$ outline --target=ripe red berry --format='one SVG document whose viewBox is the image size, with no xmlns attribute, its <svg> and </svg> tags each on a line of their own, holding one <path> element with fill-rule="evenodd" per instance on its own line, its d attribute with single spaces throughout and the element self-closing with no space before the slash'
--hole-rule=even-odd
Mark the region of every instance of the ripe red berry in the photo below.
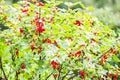
<svg viewBox="0 0 120 80">
<path fill-rule="evenodd" d="M 78 72 L 80 73 L 79 74 L 82 78 L 83 80 L 84 78 L 84 71 L 82 70 Z"/>
<path fill-rule="evenodd" d="M 108 32 L 107 36 L 110 37 L 110 34 Z"/>
<path fill-rule="evenodd" d="M 40 25 L 37 21 L 36 26 L 37 24 L 36 33 L 37 34 L 44 32 L 45 30 L 43 27 L 43 23 L 40 23 Z"/>
<path fill-rule="evenodd" d="M 77 51 L 75 54 L 75 56 L 80 56 L 82 52 L 83 51 Z"/>
<path fill-rule="evenodd" d="M 42 18 L 42 22 L 45 22 L 45 18 L 43 16 Z"/>
<path fill-rule="evenodd" d="M 54 41 L 54 45 L 57 45 L 57 43 L 55 39 Z"/>
<path fill-rule="evenodd" d="M 40 1 L 39 6 L 43 6 L 45 5 L 41 2 Z"/>
<path fill-rule="evenodd" d="M 19 56 L 19 52 L 17 48 L 16 49 L 16 56 L 18 57 Z"/>
<path fill-rule="evenodd" d="M 39 14 L 39 12 L 36 12 L 36 14 Z"/>
<path fill-rule="evenodd" d="M 82 24 L 83 23 L 78 20 L 76 20 L 76 22 L 74 24 L 79 26 L 82 25 Z"/>
<path fill-rule="evenodd" d="M 35 49 L 34 45 L 29 46 L 31 47 L 32 51 Z"/>
<path fill-rule="evenodd" d="M 60 71 L 60 67 L 58 66 L 57 65 L 57 70 Z"/>
<path fill-rule="evenodd" d="M 48 37 L 47 42 L 48 43 L 52 44 L 50 43 L 52 43 L 50 39 Z"/>
<path fill-rule="evenodd" d="M 21 65 L 22 70 L 23 69 L 25 69 L 25 64 L 23 62 Z"/>
<path fill-rule="evenodd" d="M 60 63 L 59 62 L 55 62 L 54 59 L 51 63 L 51 64 L 53 68 L 54 69 L 58 69 L 56 70 L 60 71 Z"/>
<path fill-rule="evenodd" d="M 116 49 L 113 49 L 113 54 L 115 54 L 116 56 L 117 52 Z"/>
<path fill-rule="evenodd" d="M 20 31 L 21 34 L 23 31 L 23 29 L 22 28 L 19 29 Z"/>
<path fill-rule="evenodd" d="M 51 65 L 52 65 L 54 69 L 56 69 L 58 64 L 56 64 L 58 63 L 53 60 L 51 63 Z"/>
<path fill-rule="evenodd" d="M 69 59 L 71 56 L 70 52 L 68 55 Z"/>
<path fill-rule="evenodd" d="M 107 59 L 108 58 L 106 54 L 104 54 L 103 57 L 105 59 Z"/>
<path fill-rule="evenodd" d="M 100 65 L 103 65 L 104 60 L 102 59 L 99 61 Z"/>
<path fill-rule="evenodd" d="M 54 74 L 54 78 L 57 78 L 58 76 L 58 74 Z"/>
<path fill-rule="evenodd" d="M 28 11 L 28 9 L 21 9 L 21 10 L 23 13 L 27 13 Z"/>
<path fill-rule="evenodd" d="M 38 2 L 35 1 L 32 3 L 36 4 Z"/>
<path fill-rule="evenodd" d="M 118 79 L 118 75 L 114 75 L 113 78 L 113 80 L 118 80 L 117 77 Z"/>
</svg>

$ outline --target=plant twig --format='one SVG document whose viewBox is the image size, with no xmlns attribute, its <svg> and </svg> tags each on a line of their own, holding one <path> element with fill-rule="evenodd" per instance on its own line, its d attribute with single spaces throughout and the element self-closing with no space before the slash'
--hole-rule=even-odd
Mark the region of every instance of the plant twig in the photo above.
<svg viewBox="0 0 120 80">
<path fill-rule="evenodd" d="M 47 76 L 45 80 L 49 80 L 48 79 L 53 73 L 53 72 Z"/>
<path fill-rule="evenodd" d="M 76 74 L 74 75 L 67 80 L 70 80 L 77 76 Z"/>
<path fill-rule="evenodd" d="M 6 80 L 8 80 L 4 70 L 2 64 L 2 58 L 0 56 L 0 67 Z"/>
<path fill-rule="evenodd" d="M 41 80 L 41 74 L 39 74 L 39 80 Z"/>
<path fill-rule="evenodd" d="M 59 71 L 58 80 L 60 80 L 61 71 L 62 67 L 62 64 Z"/>
<path fill-rule="evenodd" d="M 64 78 L 68 75 L 70 71 L 68 71 L 62 78 L 62 80 L 64 80 Z"/>
<path fill-rule="evenodd" d="M 16 70 L 16 80 L 18 80 L 18 74 Z"/>
</svg>

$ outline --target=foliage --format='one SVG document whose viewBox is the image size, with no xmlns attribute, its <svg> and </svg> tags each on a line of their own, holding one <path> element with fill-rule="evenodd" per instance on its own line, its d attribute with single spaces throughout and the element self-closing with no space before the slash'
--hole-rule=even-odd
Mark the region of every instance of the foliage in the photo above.
<svg viewBox="0 0 120 80">
<path fill-rule="evenodd" d="M 118 34 L 120 33 L 120 28 L 119 24 L 120 26 L 120 21 L 119 20 L 120 16 L 118 12 L 116 13 L 115 13 L 109 8 L 105 8 L 103 9 L 97 9 L 92 12 L 93 14 L 94 15 L 99 18 L 100 21 L 104 23 L 102 24 L 108 25 L 111 29 L 115 30 L 116 34 Z M 120 35 L 118 35 L 118 36 L 119 36 Z"/>
<path fill-rule="evenodd" d="M 29 2 L 29 0 L 28 1 L 20 1 L 19 3 L 11 5 L 6 4 L 3 2 L 0 6 L 2 10 L 0 14 L 4 17 L 6 17 L 5 21 L 5 25 L 9 27 L 9 29 L 2 31 L 0 35 L 0 56 L 1 72 L 0 77 L 10 80 L 19 80 L 17 79 L 24 80 L 40 80 L 38 79 L 45 80 L 68 80 L 73 79 L 78 80 L 82 79 L 83 80 L 90 80 L 88 79 L 97 80 L 102 78 L 105 79 L 112 79 L 117 80 L 119 73 L 119 65 L 118 65 L 120 61 L 117 55 L 119 55 L 120 44 L 119 39 L 115 38 L 116 35 L 114 31 L 110 29 L 102 23 L 95 17 L 85 12 L 78 9 L 73 10 L 69 9 L 68 10 L 62 9 L 55 7 L 60 3 L 58 2 L 54 2 L 54 0 L 50 2 L 48 0 L 47 4 L 39 3 L 38 4 L 35 0 L 34 2 Z"/>
<path fill-rule="evenodd" d="M 120 16 L 120 4 L 119 6 L 120 2 L 119 0 L 88 0 L 90 1 L 86 0 L 81 0 L 82 3 L 87 6 L 92 6 L 96 8 L 94 9 L 96 10 L 92 11 L 92 14 L 96 16 L 97 18 L 98 16 L 98 19 L 106 25 L 107 25 L 117 33 L 115 34 L 119 34 L 120 32 L 120 25 L 119 27 L 120 23 L 119 21 L 120 17 L 119 14 Z M 64 2 L 63 2 L 65 6 L 65 3 L 67 1 L 68 2 L 73 2 L 74 4 L 79 3 L 80 3 L 79 0 L 63 0 L 64 1 L 66 1 Z M 71 6 L 72 9 L 81 8 L 80 4 L 78 5 L 79 4 Z M 67 9 L 66 7 L 62 6 L 63 4 L 61 4 L 61 6 L 59 7 Z"/>
</svg>

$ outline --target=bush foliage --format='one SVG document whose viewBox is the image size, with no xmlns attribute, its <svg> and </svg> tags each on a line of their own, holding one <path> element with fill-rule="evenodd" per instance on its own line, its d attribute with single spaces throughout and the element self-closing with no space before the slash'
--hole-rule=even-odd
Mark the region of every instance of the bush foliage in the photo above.
<svg viewBox="0 0 120 80">
<path fill-rule="evenodd" d="M 113 80 L 111 79 L 117 80 L 119 75 L 119 63 L 120 61 L 118 57 L 119 53 L 120 46 L 119 39 L 115 38 L 116 35 L 114 31 L 110 29 L 106 26 L 101 23 L 96 17 L 91 15 L 84 11 L 82 11 L 78 9 L 73 10 L 69 9 L 68 10 L 62 9 L 56 7 L 59 3 L 60 2 L 49 1 L 45 4 L 44 4 L 40 2 L 39 3 L 35 1 L 31 2 L 27 1 L 21 1 L 16 4 L 10 5 L 6 4 L 3 2 L 0 6 L 1 7 L 0 18 L 2 18 L 5 24 L 5 25 L 9 27 L 9 29 L 0 32 L 0 62 L 1 72 L 0 77 L 3 78 L 10 80 L 40 80 L 38 79 L 45 80 L 72 80 L 70 79 L 79 80 L 99 80 L 104 79 Z"/>
</svg>

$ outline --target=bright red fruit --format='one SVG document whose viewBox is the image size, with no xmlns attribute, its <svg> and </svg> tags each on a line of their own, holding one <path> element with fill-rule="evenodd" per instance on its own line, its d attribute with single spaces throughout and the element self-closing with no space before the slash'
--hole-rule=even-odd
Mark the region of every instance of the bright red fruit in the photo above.
<svg viewBox="0 0 120 80">
<path fill-rule="evenodd" d="M 54 41 L 54 45 L 57 45 L 57 41 L 55 39 Z"/>
<path fill-rule="evenodd" d="M 51 63 L 51 64 L 53 68 L 53 69 L 57 69 L 59 72 L 60 68 L 60 64 L 57 62 L 55 62 L 54 59 Z"/>
<path fill-rule="evenodd" d="M 99 61 L 100 65 L 103 65 L 104 60 L 102 59 Z"/>
<path fill-rule="evenodd" d="M 80 56 L 82 52 L 83 51 L 79 51 L 75 53 L 75 56 Z"/>
<path fill-rule="evenodd" d="M 51 63 L 51 64 L 55 70 L 57 67 L 58 63 L 53 60 Z"/>
<path fill-rule="evenodd" d="M 110 34 L 108 32 L 107 36 L 110 37 Z"/>
<path fill-rule="evenodd" d="M 42 27 L 44 26 L 43 22 L 39 22 L 39 18 L 37 17 L 35 18 L 36 30 L 36 34 L 38 35 L 40 33 L 44 32 L 46 30 Z"/>
<path fill-rule="evenodd" d="M 76 20 L 76 22 L 74 24 L 79 26 L 82 25 L 82 24 L 83 23 L 78 20 Z"/>
<path fill-rule="evenodd" d="M 32 3 L 36 4 L 38 2 L 35 1 Z"/>
<path fill-rule="evenodd" d="M 28 11 L 28 9 L 21 9 L 21 10 L 23 13 L 27 13 Z"/>
<path fill-rule="evenodd" d="M 32 51 L 35 49 L 34 45 L 29 46 L 31 47 Z"/>
<path fill-rule="evenodd" d="M 114 75 L 113 78 L 113 80 L 118 80 L 117 77 L 118 79 L 118 75 Z"/>
<path fill-rule="evenodd" d="M 57 70 L 60 71 L 60 67 L 58 66 L 57 65 Z"/>
<path fill-rule="evenodd" d="M 41 20 L 43 21 L 41 22 L 45 22 L 45 18 L 43 16 Z"/>
<path fill-rule="evenodd" d="M 42 27 L 37 27 L 36 30 L 36 34 L 38 34 L 44 32 L 46 30 Z"/>
<path fill-rule="evenodd" d="M 107 59 L 108 58 L 106 54 L 104 54 L 103 57 L 105 59 Z"/>
<path fill-rule="evenodd" d="M 50 39 L 48 37 L 47 42 L 48 43 L 52 44 L 50 43 L 52 43 Z"/>
<path fill-rule="evenodd" d="M 23 31 L 23 29 L 22 28 L 19 29 L 20 31 L 21 34 Z"/>
<path fill-rule="evenodd" d="M 36 12 L 36 14 L 39 14 L 39 12 Z"/>
<path fill-rule="evenodd" d="M 40 1 L 39 6 L 43 6 L 45 5 L 41 2 Z"/>
<path fill-rule="evenodd" d="M 54 74 L 54 78 L 57 78 L 58 76 L 58 74 Z"/>
<path fill-rule="evenodd" d="M 19 56 L 19 52 L 17 48 L 16 49 L 16 56 L 18 57 Z"/>
<path fill-rule="evenodd" d="M 116 49 L 113 49 L 113 54 L 115 54 L 116 56 L 117 52 Z"/>
<path fill-rule="evenodd" d="M 68 55 L 69 59 L 71 56 L 70 52 Z"/>
<path fill-rule="evenodd" d="M 84 78 L 84 71 L 82 69 L 80 72 L 79 70 L 79 76 L 80 74 L 83 80 Z"/>
<path fill-rule="evenodd" d="M 23 62 L 21 65 L 22 70 L 23 69 L 25 69 L 25 64 Z"/>
</svg>

